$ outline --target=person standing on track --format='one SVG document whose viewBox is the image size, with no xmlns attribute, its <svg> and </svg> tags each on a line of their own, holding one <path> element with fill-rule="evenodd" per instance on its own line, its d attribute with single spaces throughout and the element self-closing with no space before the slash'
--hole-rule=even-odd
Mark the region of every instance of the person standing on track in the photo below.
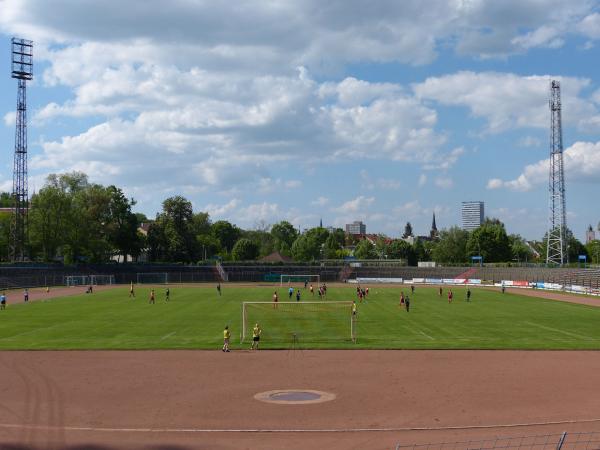
<svg viewBox="0 0 600 450">
<path fill-rule="evenodd" d="M 254 328 L 253 329 L 253 339 L 252 343 L 251 350 L 258 350 L 259 345 L 260 337 L 262 331 L 258 323 L 256 323 Z"/>
<path fill-rule="evenodd" d="M 28 302 L 29 300 L 29 293 L 27 288 L 25 288 L 24 293 L 24 302 Z"/>
<path fill-rule="evenodd" d="M 230 352 L 229 348 L 229 344 L 231 335 L 228 325 L 226 325 L 224 331 L 224 342 L 222 350 L 224 352 Z"/>
</svg>

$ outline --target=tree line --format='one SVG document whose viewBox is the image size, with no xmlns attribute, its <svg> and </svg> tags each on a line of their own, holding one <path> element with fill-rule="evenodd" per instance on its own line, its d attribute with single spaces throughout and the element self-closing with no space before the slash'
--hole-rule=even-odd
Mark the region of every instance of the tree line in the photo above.
<svg viewBox="0 0 600 450">
<path fill-rule="evenodd" d="M 369 240 L 346 234 L 342 229 L 328 229 L 316 227 L 301 232 L 286 220 L 270 225 L 262 224 L 251 230 L 244 230 L 226 220 L 212 221 L 207 212 L 193 212 L 192 202 L 181 196 L 173 196 L 162 201 L 162 209 L 151 221 L 143 214 L 134 212 L 135 200 L 127 198 L 120 188 L 92 183 L 83 172 L 49 175 L 42 189 L 30 199 L 28 219 L 28 253 L 33 261 L 62 261 L 67 264 L 80 263 L 104 263 L 119 257 L 122 262 L 128 254 L 135 261 L 143 255 L 151 262 L 170 262 L 193 263 L 214 258 L 237 261 L 255 260 L 277 251 L 298 261 L 314 261 L 322 259 L 341 259 L 351 256 L 361 259 L 403 259 L 410 265 L 416 265 L 418 261 L 432 261 L 449 264 L 466 264 L 475 255 L 482 256 L 484 262 L 545 262 L 545 237 L 538 242 L 527 242 L 520 235 L 507 234 L 504 224 L 496 219 L 486 219 L 482 226 L 471 232 L 455 227 L 443 230 L 432 240 L 412 239 L 412 227 L 409 222 L 404 229 L 403 239 L 391 239 L 384 235 L 377 235 L 375 239 Z M 585 247 L 568 231 L 569 260 L 576 263 L 578 255 L 584 254 L 594 263 L 600 263 L 600 241 L 593 241 Z M 7 261 L 10 232 L 11 213 L 2 213 L 0 217 L 0 257 Z M 11 194 L 0 193 L 0 204 L 5 207 L 10 206 Z"/>
</svg>

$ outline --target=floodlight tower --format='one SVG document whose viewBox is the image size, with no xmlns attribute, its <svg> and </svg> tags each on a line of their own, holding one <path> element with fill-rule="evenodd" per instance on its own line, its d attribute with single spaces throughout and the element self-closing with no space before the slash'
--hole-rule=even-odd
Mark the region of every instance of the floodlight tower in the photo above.
<svg viewBox="0 0 600 450">
<path fill-rule="evenodd" d="M 27 236 L 28 196 L 27 151 L 27 119 L 26 96 L 26 82 L 33 79 L 33 41 L 12 37 L 12 78 L 18 79 L 18 87 L 14 157 L 13 180 L 13 200 L 14 204 L 13 217 L 11 224 L 11 234 L 10 255 L 11 261 L 22 261 L 26 259 Z"/>
<path fill-rule="evenodd" d="M 563 150 L 561 109 L 560 82 L 552 79 L 550 86 L 550 96 L 549 105 L 551 113 L 550 156 L 549 185 L 549 222 L 547 238 L 547 264 L 562 265 L 568 263 L 566 213 Z"/>
</svg>

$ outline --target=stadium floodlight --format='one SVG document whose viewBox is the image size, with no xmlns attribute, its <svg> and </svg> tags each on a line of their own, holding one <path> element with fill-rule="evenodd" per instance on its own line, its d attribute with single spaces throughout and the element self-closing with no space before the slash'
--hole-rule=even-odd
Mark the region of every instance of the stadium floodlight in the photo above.
<svg viewBox="0 0 600 450">
<path fill-rule="evenodd" d="M 158 272 L 150 273 L 137 273 L 137 284 L 168 284 L 168 272 Z"/>
<path fill-rule="evenodd" d="M 281 344 L 301 342 L 306 343 L 341 342 L 355 342 L 356 336 L 355 320 L 352 314 L 352 302 L 348 301 L 316 302 L 242 302 L 242 320 L 241 343 L 251 336 L 254 325 L 258 323 L 263 331 L 261 335 L 262 339 L 270 343 Z"/>
<path fill-rule="evenodd" d="M 320 283 L 320 275 L 316 274 L 281 274 L 280 277 L 280 286 L 284 286 L 284 284 L 289 284 L 293 282 L 299 283 L 310 282 L 316 283 L 318 286 Z"/>
</svg>

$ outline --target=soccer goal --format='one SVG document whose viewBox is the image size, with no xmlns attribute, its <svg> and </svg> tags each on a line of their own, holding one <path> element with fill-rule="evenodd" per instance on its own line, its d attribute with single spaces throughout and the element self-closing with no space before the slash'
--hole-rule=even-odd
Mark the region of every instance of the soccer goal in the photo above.
<svg viewBox="0 0 600 450">
<path fill-rule="evenodd" d="M 158 272 L 156 273 L 137 273 L 137 284 L 168 284 L 168 273 L 164 272 Z"/>
<path fill-rule="evenodd" d="M 84 275 L 78 275 L 76 276 L 65 276 L 64 279 L 64 284 L 69 287 L 89 285 L 90 283 L 90 276 Z"/>
<path fill-rule="evenodd" d="M 91 275 L 90 278 L 90 284 L 93 285 L 111 285 L 115 284 L 115 276 L 113 275 Z"/>
<path fill-rule="evenodd" d="M 281 274 L 280 277 L 280 285 L 283 286 L 292 283 L 292 282 L 297 283 L 303 283 L 305 282 L 314 283 L 318 285 L 320 284 L 320 275 L 306 274 L 295 275 L 287 274 Z"/>
<path fill-rule="evenodd" d="M 355 321 L 352 312 L 352 302 L 345 301 L 333 302 L 242 302 L 242 325 L 241 342 L 251 341 L 254 324 L 258 323 L 262 331 L 260 339 L 270 343 L 283 344 L 300 342 L 298 343 L 355 342 L 356 336 Z"/>
</svg>

